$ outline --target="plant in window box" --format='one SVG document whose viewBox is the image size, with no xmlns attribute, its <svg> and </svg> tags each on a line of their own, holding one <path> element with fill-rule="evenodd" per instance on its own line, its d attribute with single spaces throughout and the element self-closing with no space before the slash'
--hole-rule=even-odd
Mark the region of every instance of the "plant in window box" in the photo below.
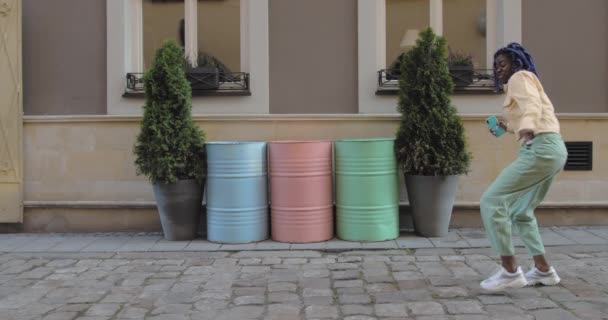
<svg viewBox="0 0 608 320">
<path fill-rule="evenodd" d="M 186 76 L 192 87 L 192 92 L 202 91 L 217 90 L 222 82 L 232 81 L 232 74 L 229 68 L 216 57 L 207 53 L 198 51 L 196 62 L 196 67 L 184 54 L 184 64 L 186 71 Z M 179 28 L 179 37 L 181 48 L 185 48 L 185 19 L 180 19 Z"/>
<path fill-rule="evenodd" d="M 472 84 L 474 71 L 472 55 L 467 53 L 454 52 L 449 48 L 449 53 L 447 59 L 451 77 L 456 87 L 465 87 Z"/>
<path fill-rule="evenodd" d="M 386 72 L 386 79 L 389 80 L 398 80 L 400 76 L 401 68 L 401 63 L 405 54 L 403 51 L 391 64 L 389 67 Z"/>
<path fill-rule="evenodd" d="M 146 174 L 152 183 L 165 239 L 170 240 L 188 240 L 196 237 L 202 209 L 203 183 L 205 172 L 204 132 L 194 124 L 191 112 L 191 88 L 184 71 L 183 62 L 183 50 L 173 41 L 169 41 L 156 51 L 152 66 L 144 75 L 144 84 L 146 99 L 140 131 L 134 146 L 135 162 L 138 174 Z"/>
<path fill-rule="evenodd" d="M 453 92 L 453 84 L 448 70 L 445 38 L 436 36 L 430 27 L 421 32 L 416 45 L 405 56 L 401 65 L 401 70 L 398 111 L 402 114 L 395 144 L 395 152 L 398 163 L 405 176 L 406 186 L 416 232 L 423 236 L 445 236 L 448 231 L 454 201 L 458 175 L 467 174 L 471 156 L 467 149 L 463 126 L 455 108 L 451 103 L 450 96 Z"/>
</svg>

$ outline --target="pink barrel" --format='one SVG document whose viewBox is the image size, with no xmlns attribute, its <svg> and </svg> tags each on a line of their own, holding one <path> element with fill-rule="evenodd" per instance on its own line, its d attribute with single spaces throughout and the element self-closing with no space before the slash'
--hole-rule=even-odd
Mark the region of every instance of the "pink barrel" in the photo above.
<svg viewBox="0 0 608 320">
<path fill-rule="evenodd" d="M 271 231 L 272 239 L 276 241 L 294 243 L 320 242 L 333 238 L 332 168 L 332 145 L 330 141 L 276 141 L 268 143 L 271 210 Z"/>
</svg>

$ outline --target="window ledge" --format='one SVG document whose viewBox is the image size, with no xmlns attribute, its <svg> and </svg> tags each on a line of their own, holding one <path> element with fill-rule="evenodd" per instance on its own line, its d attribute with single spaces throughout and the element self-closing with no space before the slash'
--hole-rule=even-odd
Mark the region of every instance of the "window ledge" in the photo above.
<svg viewBox="0 0 608 320">
<path fill-rule="evenodd" d="M 452 95 L 499 95 L 503 93 L 499 91 L 498 92 L 493 89 L 473 88 L 462 88 L 460 89 L 455 89 Z M 399 89 L 377 89 L 374 95 L 381 96 L 395 96 L 399 95 Z"/>
<path fill-rule="evenodd" d="M 216 71 L 210 71 L 204 68 L 186 71 L 186 77 L 191 86 L 193 97 L 214 96 L 251 96 L 250 86 L 249 88 L 250 78 L 249 73 L 239 72 L 233 72 L 225 73 Z M 122 96 L 125 98 L 145 98 L 144 85 L 144 73 L 127 73 L 125 91 Z"/>
<path fill-rule="evenodd" d="M 196 91 L 192 93 L 192 97 L 199 97 L 212 96 L 216 97 L 227 96 L 252 96 L 251 91 L 247 90 L 234 90 L 232 91 L 202 91 L 196 92 Z M 123 98 L 136 99 L 145 99 L 145 93 L 141 92 L 125 92 L 122 96 Z"/>
<path fill-rule="evenodd" d="M 454 83 L 454 95 L 493 95 L 502 94 L 502 91 L 496 91 L 494 84 L 494 77 L 493 70 L 483 69 L 474 69 L 470 68 L 464 69 L 460 69 L 452 68 L 450 74 Z M 377 80 L 378 84 L 376 93 L 375 94 L 379 96 L 386 95 L 399 95 L 399 76 L 400 70 L 396 69 L 383 69 L 378 72 Z"/>
</svg>

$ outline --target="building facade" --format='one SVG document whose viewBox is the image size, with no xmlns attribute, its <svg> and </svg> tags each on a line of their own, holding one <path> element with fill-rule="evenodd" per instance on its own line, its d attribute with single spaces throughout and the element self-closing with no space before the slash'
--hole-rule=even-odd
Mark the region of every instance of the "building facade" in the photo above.
<svg viewBox="0 0 608 320">
<path fill-rule="evenodd" d="M 22 69 L 22 78 L 9 78 L 22 83 L 23 89 L 3 84 L 4 89 L 22 93 L 23 102 L 4 99 L 1 105 L 6 145 L 2 158 L 13 177 L 0 180 L 2 190 L 13 188 L 0 213 L 1 223 L 17 224 L 27 231 L 83 231 L 160 230 L 151 185 L 144 176 L 136 176 L 132 149 L 139 126 L 144 100 L 135 83 L 129 87 L 128 74 L 135 78 L 148 67 L 153 52 L 165 38 L 173 38 L 182 44 L 191 59 L 205 52 L 221 60 L 239 80 L 214 91 L 193 96 L 193 117 L 206 132 L 208 141 L 234 140 L 328 139 L 394 136 L 398 125 L 397 96 L 386 70 L 404 49 L 407 31 L 430 27 L 446 37 L 452 51 L 470 55 L 480 75 L 490 75 L 493 51 L 511 41 L 521 42 L 535 57 L 541 80 L 557 111 L 566 141 L 592 143 L 591 170 L 564 170 L 539 211 L 541 225 L 605 224 L 608 207 L 605 190 L 608 186 L 608 139 L 603 132 L 608 123 L 608 1 L 588 0 L 583 3 L 565 0 L 228 0 L 217 1 L 127 0 L 53 1 L 5 0 L 7 14 L 0 14 L 1 31 L 15 35 L 15 43 L 5 40 L 10 51 L 0 71 Z M 484 121 L 487 115 L 500 113 L 503 96 L 482 80 L 480 84 L 461 88 L 451 97 L 464 122 L 473 159 L 470 174 L 460 177 L 453 226 L 479 226 L 479 196 L 501 169 L 516 157 L 517 145 L 513 138 L 494 139 L 487 131 Z M 407 225 L 407 195 L 402 183 L 403 224 Z M 22 124 L 22 134 L 7 134 L 21 131 L 11 121 Z M 14 111 L 22 106 L 23 115 Z"/>
</svg>

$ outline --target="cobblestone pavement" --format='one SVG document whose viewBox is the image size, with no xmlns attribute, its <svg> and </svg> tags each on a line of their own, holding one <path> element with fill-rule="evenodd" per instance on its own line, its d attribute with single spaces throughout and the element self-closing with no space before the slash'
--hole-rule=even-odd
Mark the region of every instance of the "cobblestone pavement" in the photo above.
<svg viewBox="0 0 608 320">
<path fill-rule="evenodd" d="M 313 250 L 158 252 L 11 252 L 0 254 L 0 319 L 9 320 L 43 319 L 48 320 L 70 319 L 91 320 L 114 319 L 212 319 L 216 320 L 265 319 L 289 320 L 294 319 L 340 319 L 357 320 L 380 319 L 451 319 L 455 320 L 508 319 L 512 320 L 527 319 L 551 320 L 568 319 L 608 319 L 608 244 L 551 246 L 549 257 L 563 278 L 562 284 L 554 287 L 530 287 L 492 294 L 481 290 L 478 282 L 497 267 L 488 248 L 435 248 L 375 250 Z M 521 264 L 528 267 L 532 261 L 521 254 Z"/>
</svg>

